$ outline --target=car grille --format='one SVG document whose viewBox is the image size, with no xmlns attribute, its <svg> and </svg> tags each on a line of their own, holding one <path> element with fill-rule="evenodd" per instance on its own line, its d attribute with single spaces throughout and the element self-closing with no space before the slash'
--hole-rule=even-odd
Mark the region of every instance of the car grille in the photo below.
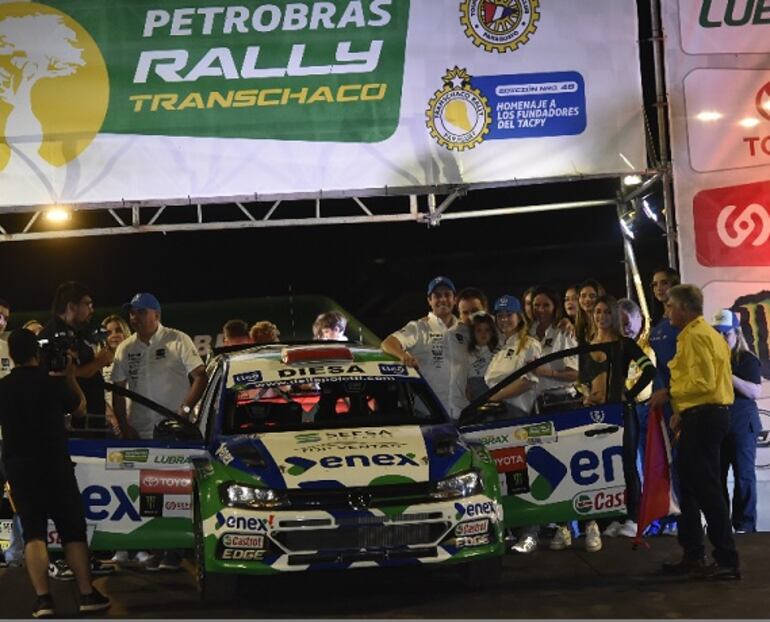
<svg viewBox="0 0 770 622">
<path fill-rule="evenodd" d="M 314 564 L 332 564 L 337 565 L 368 561 L 379 562 L 385 560 L 398 560 L 436 558 L 439 550 L 435 547 L 420 547 L 407 549 L 372 551 L 350 551 L 342 553 L 329 552 L 294 554 L 288 556 L 288 566 L 296 566 Z"/>
<path fill-rule="evenodd" d="M 431 488 L 431 483 L 410 483 L 358 488 L 349 488 L 314 490 L 305 489 L 288 491 L 288 498 L 293 509 L 314 509 L 335 510 L 351 508 L 351 496 L 362 493 L 367 495 L 368 501 L 367 508 L 407 505 L 433 501 L 429 495 Z"/>
<path fill-rule="evenodd" d="M 341 526 L 335 529 L 308 529 L 273 532 L 272 537 L 289 551 L 340 551 L 351 550 L 360 551 L 370 549 L 395 549 L 410 546 L 418 546 L 432 544 L 442 537 L 450 525 L 445 522 L 413 524 Z"/>
</svg>

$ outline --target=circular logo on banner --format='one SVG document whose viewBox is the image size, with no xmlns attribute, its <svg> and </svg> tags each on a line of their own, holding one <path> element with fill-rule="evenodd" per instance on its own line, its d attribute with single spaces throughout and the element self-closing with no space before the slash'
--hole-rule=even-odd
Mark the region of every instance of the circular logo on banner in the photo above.
<svg viewBox="0 0 770 622">
<path fill-rule="evenodd" d="M 486 98 L 479 90 L 471 87 L 470 82 L 471 78 L 465 70 L 455 67 L 443 77 L 444 87 L 435 93 L 429 104 L 426 114 L 428 128 L 432 137 L 441 145 L 451 150 L 464 150 L 473 148 L 484 140 L 484 136 L 488 133 L 491 122 L 491 109 Z"/>
<path fill-rule="evenodd" d="M 11 2 L 0 5 L 0 171 L 6 167 L 16 152 L 33 170 L 43 164 L 61 166 L 77 158 L 88 146 L 99 131 L 106 115 L 109 98 L 109 80 L 105 62 L 96 43 L 86 30 L 69 16 L 51 7 L 31 2 Z"/>
<path fill-rule="evenodd" d="M 489 52 L 495 51 L 502 53 L 515 50 L 521 45 L 525 44 L 536 30 L 539 17 L 539 0 L 462 0 L 460 7 L 462 23 L 465 27 L 465 33 L 475 44 Z"/>
<path fill-rule="evenodd" d="M 770 82 L 768 82 L 760 89 L 756 96 L 756 107 L 759 114 L 767 120 L 770 120 Z"/>
</svg>

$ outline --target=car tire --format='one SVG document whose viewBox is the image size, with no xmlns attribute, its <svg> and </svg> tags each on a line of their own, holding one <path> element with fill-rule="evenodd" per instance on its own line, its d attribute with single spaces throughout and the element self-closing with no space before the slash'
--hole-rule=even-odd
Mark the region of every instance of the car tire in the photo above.
<svg viewBox="0 0 770 622">
<path fill-rule="evenodd" d="M 195 563 L 194 567 L 196 586 L 201 602 L 208 604 L 214 604 L 231 603 L 237 599 L 239 580 L 239 576 L 232 574 L 219 574 L 207 572 L 205 561 L 205 549 L 199 498 L 196 488 L 193 494 L 194 499 L 193 508 L 194 552 Z"/>
<path fill-rule="evenodd" d="M 496 586 L 501 580 L 503 565 L 503 556 L 496 556 L 466 563 L 462 566 L 464 583 L 468 588 L 476 589 Z"/>
</svg>

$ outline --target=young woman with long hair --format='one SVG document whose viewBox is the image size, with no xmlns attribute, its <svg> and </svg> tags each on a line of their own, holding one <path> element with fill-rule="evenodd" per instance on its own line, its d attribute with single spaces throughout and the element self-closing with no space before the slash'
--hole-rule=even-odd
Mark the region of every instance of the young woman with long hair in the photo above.
<svg viewBox="0 0 770 622">
<path fill-rule="evenodd" d="M 581 344 L 590 342 L 594 335 L 595 329 L 594 324 L 593 311 L 597 298 L 605 294 L 603 286 L 593 279 L 587 279 L 578 286 L 578 305 L 576 327 L 576 340 Z"/>
</svg>

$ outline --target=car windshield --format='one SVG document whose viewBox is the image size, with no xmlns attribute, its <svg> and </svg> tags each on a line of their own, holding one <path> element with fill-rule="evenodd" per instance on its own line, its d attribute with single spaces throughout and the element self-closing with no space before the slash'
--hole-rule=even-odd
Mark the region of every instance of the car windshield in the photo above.
<svg viewBox="0 0 770 622">
<path fill-rule="evenodd" d="M 225 410 L 222 434 L 243 434 L 325 428 L 416 424 L 421 425 L 448 422 L 447 418 L 436 399 L 424 383 L 418 380 L 380 378 L 341 381 L 297 382 L 290 384 L 250 387 L 246 389 L 232 388 L 227 390 L 225 397 Z"/>
</svg>

